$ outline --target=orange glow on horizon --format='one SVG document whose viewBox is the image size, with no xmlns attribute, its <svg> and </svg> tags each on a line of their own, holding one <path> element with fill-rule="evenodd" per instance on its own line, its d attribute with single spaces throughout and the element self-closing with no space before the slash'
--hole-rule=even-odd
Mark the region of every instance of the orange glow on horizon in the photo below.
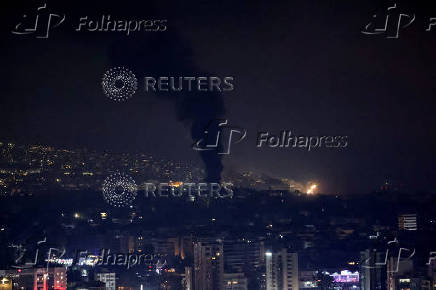
<svg viewBox="0 0 436 290">
<path fill-rule="evenodd" d="M 311 195 L 317 193 L 315 192 L 318 186 L 317 184 L 313 184 L 307 189 L 306 194 Z"/>
</svg>

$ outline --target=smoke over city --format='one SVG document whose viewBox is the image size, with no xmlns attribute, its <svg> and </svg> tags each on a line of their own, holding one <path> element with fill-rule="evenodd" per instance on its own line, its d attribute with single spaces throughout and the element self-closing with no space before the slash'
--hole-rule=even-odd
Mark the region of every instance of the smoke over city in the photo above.
<svg viewBox="0 0 436 290">
<path fill-rule="evenodd" d="M 126 65 L 139 75 L 148 74 L 156 76 L 172 76 L 181 77 L 185 76 L 194 77 L 209 75 L 212 73 L 205 72 L 200 69 L 193 63 L 191 50 L 189 46 L 179 38 L 177 34 L 168 32 L 163 36 L 155 36 L 156 41 L 146 41 L 138 39 L 126 46 L 125 41 L 121 47 L 117 42 L 113 44 L 109 53 L 110 65 Z M 218 91 L 183 90 L 177 94 L 170 94 L 167 92 L 157 91 L 153 93 L 159 98 L 171 100 L 175 107 L 175 112 L 177 120 L 190 127 L 190 131 L 193 142 L 201 138 L 208 123 L 214 119 L 220 118 L 224 115 L 225 111 L 222 93 Z M 221 179 L 221 175 L 223 167 L 222 162 L 222 157 L 214 151 L 200 151 L 199 153 L 201 158 L 204 163 L 206 172 L 206 181 L 211 182 L 219 182 Z M 180 45 L 166 45 L 167 39 L 171 39 L 172 42 L 176 41 Z M 147 97 L 153 98 L 151 94 Z M 210 132 L 210 134 L 215 134 L 215 132 Z"/>
</svg>

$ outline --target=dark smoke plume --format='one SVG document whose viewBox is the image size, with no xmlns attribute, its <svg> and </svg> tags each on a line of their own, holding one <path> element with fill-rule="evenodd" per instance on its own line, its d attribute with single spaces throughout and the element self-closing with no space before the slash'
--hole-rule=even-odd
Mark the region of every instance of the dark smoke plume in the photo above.
<svg viewBox="0 0 436 290">
<path fill-rule="evenodd" d="M 187 77 L 210 76 L 214 74 L 204 72 L 198 69 L 194 64 L 191 50 L 177 34 L 169 31 L 138 36 L 130 36 L 127 40 L 125 38 L 113 44 L 109 53 L 109 56 L 113 66 L 125 66 L 132 70 L 140 77 L 146 75 L 157 77 L 162 76 Z M 190 126 L 191 130 L 191 135 L 194 142 L 203 137 L 204 129 L 211 120 L 221 118 L 225 112 L 223 99 L 221 93 L 217 92 L 212 92 L 184 91 L 182 92 L 156 92 L 159 98 L 166 98 L 173 101 L 178 120 Z M 198 151 L 204 163 L 207 175 L 206 182 L 220 182 L 223 168 L 221 156 L 213 150 L 211 151 Z"/>
</svg>

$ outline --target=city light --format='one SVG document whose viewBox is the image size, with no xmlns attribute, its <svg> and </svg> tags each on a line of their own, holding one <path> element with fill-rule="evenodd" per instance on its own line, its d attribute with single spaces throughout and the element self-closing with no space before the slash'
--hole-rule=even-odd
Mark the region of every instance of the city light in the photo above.
<svg viewBox="0 0 436 290">
<path fill-rule="evenodd" d="M 174 182 L 171 181 L 167 184 L 171 187 L 175 187 L 177 188 L 183 185 L 183 182 L 180 181 Z"/>
<path fill-rule="evenodd" d="M 343 270 L 339 272 L 341 273 L 336 273 L 336 272 L 330 275 L 336 283 L 355 283 L 359 282 L 359 272 L 351 272 L 347 270 Z"/>
</svg>

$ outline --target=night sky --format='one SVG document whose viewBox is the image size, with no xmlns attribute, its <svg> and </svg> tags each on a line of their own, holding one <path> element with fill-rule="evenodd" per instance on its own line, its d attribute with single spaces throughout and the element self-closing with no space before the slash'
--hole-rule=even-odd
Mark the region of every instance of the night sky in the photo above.
<svg viewBox="0 0 436 290">
<path fill-rule="evenodd" d="M 193 138 L 208 120 L 218 117 L 229 120 L 230 124 L 247 130 L 247 140 L 232 146 L 231 155 L 223 157 L 224 170 L 252 170 L 277 177 L 286 177 L 300 182 L 317 181 L 323 193 L 365 193 L 379 188 L 388 176 L 411 191 L 434 191 L 436 180 L 434 150 L 435 146 L 436 30 L 427 32 L 429 17 L 436 17 L 436 7 L 410 2 L 396 2 L 400 10 L 408 14 L 416 14 L 415 23 L 401 30 L 399 39 L 387 39 L 385 35 L 365 35 L 360 32 L 377 12 L 381 17 L 391 2 L 385 1 L 193 1 L 47 1 L 47 6 L 55 13 L 66 14 L 66 22 L 51 31 L 48 39 L 38 39 L 30 35 L 15 35 L 10 32 L 21 19 L 22 14 L 33 14 L 40 1 L 7 1 L 1 4 L 1 57 L 0 140 L 29 144 L 41 144 L 72 148 L 83 148 L 121 152 L 142 152 L 178 161 L 193 161 L 203 166 L 199 154 L 191 149 Z M 235 91 L 218 94 L 200 94 L 193 96 L 177 96 L 161 93 L 146 93 L 140 89 L 133 98 L 123 103 L 113 102 L 104 95 L 101 88 L 101 79 L 105 71 L 115 66 L 123 66 L 130 69 L 140 78 L 147 75 L 156 76 L 204 75 L 234 76 Z M 256 148 L 257 132 L 266 131 L 277 135 L 281 130 L 290 130 L 306 136 L 338 135 L 348 136 L 349 146 L 341 150 L 322 148 L 309 152 L 296 148 Z M 98 18 L 109 13 L 114 19 L 167 19 L 168 29 L 163 32 L 136 32 L 128 36 L 123 32 L 75 32 L 80 17 Z"/>
</svg>

